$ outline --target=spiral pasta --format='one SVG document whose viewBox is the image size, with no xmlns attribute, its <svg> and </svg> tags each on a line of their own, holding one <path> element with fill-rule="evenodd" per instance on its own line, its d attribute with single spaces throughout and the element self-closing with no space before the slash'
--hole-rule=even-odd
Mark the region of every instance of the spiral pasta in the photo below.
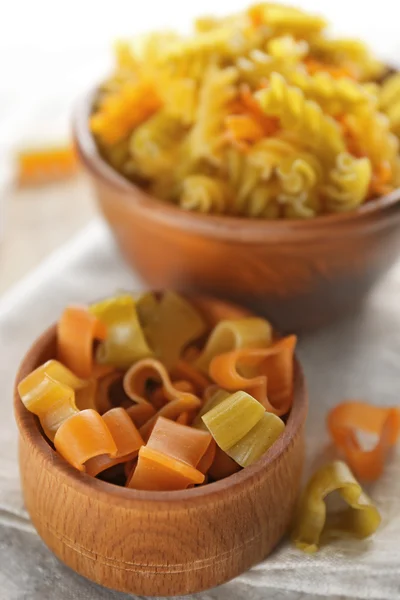
<svg viewBox="0 0 400 600">
<path fill-rule="evenodd" d="M 227 212 L 228 210 L 231 193 L 226 182 L 204 175 L 192 175 L 185 178 L 182 183 L 182 192 L 180 196 L 180 206 L 186 210 L 197 211 L 203 213 L 208 213 L 221 214 Z"/>
<path fill-rule="evenodd" d="M 103 157 L 112 167 L 159 199 L 193 212 L 263 219 L 301 219 L 356 209 L 365 202 L 387 194 L 400 185 L 400 74 L 388 75 L 388 70 L 360 40 L 330 37 L 325 19 L 294 7 L 265 2 L 252 5 L 246 11 L 219 17 L 207 16 L 196 19 L 192 35 L 183 35 L 170 31 L 159 31 L 117 43 L 115 70 L 101 86 L 94 102 L 90 124 Z"/>
<path fill-rule="evenodd" d="M 374 100 L 373 95 L 370 90 L 366 89 L 358 84 L 353 80 L 349 78 L 344 78 L 336 79 L 330 73 L 322 71 L 310 76 L 306 71 L 297 70 L 289 73 L 287 77 L 288 81 L 293 85 L 302 90 L 306 97 L 316 101 L 321 105 L 331 114 L 335 113 L 340 114 L 345 111 Z"/>
<path fill-rule="evenodd" d="M 347 153 L 343 153 L 337 156 L 336 166 L 330 171 L 329 176 L 330 183 L 325 188 L 325 192 L 327 200 L 327 205 L 330 211 L 335 212 L 340 212 L 354 208 L 361 204 L 370 184 L 372 170 L 369 158 L 355 158 Z"/>
<path fill-rule="evenodd" d="M 182 125 L 176 118 L 171 116 L 164 111 L 160 111 L 135 130 L 130 139 L 130 153 L 139 173 L 145 177 L 155 177 L 160 176 L 172 169 L 179 147 L 177 143 L 182 133 Z"/>
<path fill-rule="evenodd" d="M 211 68 L 205 77 L 203 85 L 200 92 L 197 118 L 190 135 L 191 155 L 194 160 L 205 158 L 216 164 L 220 163 L 221 159 L 220 153 L 221 143 L 221 138 L 223 131 L 223 120 L 227 113 L 229 103 L 235 98 L 236 94 L 234 84 L 238 76 L 237 70 L 232 67 L 225 69 Z"/>
<path fill-rule="evenodd" d="M 379 93 L 379 105 L 381 110 L 386 114 L 389 119 L 391 130 L 400 138 L 400 74 L 396 73 L 384 81 Z"/>
<path fill-rule="evenodd" d="M 271 73 L 268 89 L 258 92 L 258 98 L 261 106 L 266 114 L 279 117 L 284 128 L 296 131 L 307 143 L 311 147 L 329 158 L 345 150 L 344 142 L 337 122 L 328 115 L 324 114 L 320 106 L 312 100 L 307 100 L 300 89 L 289 85 L 281 74 Z"/>
</svg>

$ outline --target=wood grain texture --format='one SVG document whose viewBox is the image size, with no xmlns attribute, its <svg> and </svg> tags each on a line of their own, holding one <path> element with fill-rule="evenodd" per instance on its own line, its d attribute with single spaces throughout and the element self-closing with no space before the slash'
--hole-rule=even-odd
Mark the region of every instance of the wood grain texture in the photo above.
<svg viewBox="0 0 400 600">
<path fill-rule="evenodd" d="M 205 215 L 188 212 L 150 196 L 120 175 L 101 159 L 88 129 L 88 117 L 92 100 L 91 96 L 81 104 L 75 119 L 75 140 L 81 159 L 93 182 L 99 206 L 110 226 L 121 251 L 126 259 L 152 288 L 170 288 L 211 294 L 235 301 L 269 317 L 281 331 L 294 332 L 315 328 L 356 309 L 376 281 L 386 272 L 400 252 L 400 191 L 367 203 L 355 211 L 305 220 L 284 220 L 274 221 Z"/>
<path fill-rule="evenodd" d="M 295 361 L 295 398 L 285 431 L 271 449 L 255 464 L 221 481 L 194 489 L 172 492 L 146 492 L 121 488 L 79 473 L 55 453 L 42 434 L 37 418 L 25 409 L 16 390 L 14 397 L 15 414 L 20 434 L 20 473 L 26 507 L 39 534 L 52 551 L 70 567 L 91 580 L 116 590 L 143 595 L 178 595 L 192 593 L 218 585 L 238 575 L 266 557 L 282 537 L 290 521 L 300 484 L 304 453 L 304 426 L 307 410 L 307 398 L 301 366 Z M 39 337 L 23 361 L 15 384 L 55 353 L 55 326 Z M 198 304 L 211 321 L 226 314 L 247 314 L 236 307 L 202 298 Z"/>
</svg>

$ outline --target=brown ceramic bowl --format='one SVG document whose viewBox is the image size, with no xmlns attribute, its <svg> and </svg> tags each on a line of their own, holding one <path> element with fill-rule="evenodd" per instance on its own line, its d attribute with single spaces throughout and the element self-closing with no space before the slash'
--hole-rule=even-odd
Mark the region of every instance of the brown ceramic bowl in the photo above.
<svg viewBox="0 0 400 600">
<path fill-rule="evenodd" d="M 304 427 L 307 411 L 307 398 L 301 366 L 295 361 L 294 400 L 284 432 L 270 450 L 254 464 L 220 481 L 193 489 L 173 492 L 146 492 L 119 487 L 78 472 L 57 454 L 43 436 L 37 418 L 24 408 L 15 386 L 14 406 L 20 437 L 19 449 L 21 483 L 26 507 L 39 534 L 51 550 L 66 564 L 81 575 L 110 588 L 134 594 L 157 596 L 190 594 L 222 583 L 239 574 L 266 557 L 281 539 L 290 521 L 300 484 L 304 453 Z M 16 385 L 35 368 L 55 355 L 56 331 L 54 325 L 34 343 L 23 360 L 16 381 Z M 196 304 L 211 324 L 225 316 L 249 314 L 240 308 L 202 297 Z"/>
<path fill-rule="evenodd" d="M 156 199 L 120 175 L 101 158 L 88 126 L 93 98 L 92 94 L 82 102 L 75 115 L 74 128 L 76 145 L 82 162 L 92 179 L 101 211 L 107 220 L 123 255 L 151 288 L 171 288 L 182 291 L 198 291 L 237 301 L 270 318 L 281 331 L 296 332 L 317 327 L 356 309 L 371 288 L 385 273 L 400 253 L 400 190 L 370 202 L 353 212 L 319 217 L 309 220 L 290 220 L 268 221 L 191 213 Z"/>
</svg>

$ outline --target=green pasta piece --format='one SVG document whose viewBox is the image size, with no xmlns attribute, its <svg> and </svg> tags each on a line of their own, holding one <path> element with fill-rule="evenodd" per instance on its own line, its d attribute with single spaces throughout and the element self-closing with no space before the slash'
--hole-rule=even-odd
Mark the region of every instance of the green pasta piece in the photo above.
<svg viewBox="0 0 400 600">
<path fill-rule="evenodd" d="M 219 447 L 226 452 L 233 446 L 239 442 L 262 418 L 265 412 L 264 407 L 250 395 L 242 391 L 238 391 L 227 398 L 202 416 L 203 421 L 214 438 Z"/>
<path fill-rule="evenodd" d="M 146 292 L 136 297 L 136 308 L 139 320 L 143 328 L 144 327 L 149 324 L 154 317 L 158 308 L 158 301 L 154 294 L 150 292 Z"/>
<path fill-rule="evenodd" d="M 362 539 L 371 535 L 375 532 L 381 521 L 379 512 L 371 500 L 364 492 L 347 465 L 341 461 L 334 461 L 323 466 L 313 474 L 300 498 L 292 530 L 292 540 L 296 547 L 308 553 L 313 553 L 318 550 L 321 539 L 325 540 L 335 537 L 353 537 Z M 336 490 L 348 506 L 339 512 L 327 515 L 325 500 L 326 496 Z"/>
<path fill-rule="evenodd" d="M 206 426 L 202 419 L 202 416 L 218 405 L 232 394 L 224 389 L 217 389 L 215 393 L 206 401 L 200 410 L 196 417 L 192 423 L 192 427 L 199 429 L 207 430 Z"/>
<path fill-rule="evenodd" d="M 108 331 L 106 340 L 98 345 L 96 352 L 96 360 L 101 364 L 111 365 L 121 369 L 128 368 L 134 363 L 140 359 L 152 356 L 152 352 L 148 345 L 143 333 L 136 310 L 134 300 L 131 296 L 126 294 L 101 301 L 89 307 L 90 312 L 106 325 Z"/>
<path fill-rule="evenodd" d="M 206 331 L 206 325 L 203 319 L 197 310 L 185 299 L 179 295 L 173 292 L 166 292 L 160 301 L 156 310 L 144 328 L 146 338 L 150 346 L 159 360 L 168 368 L 173 367 L 179 359 L 182 352 L 186 345 L 200 337 Z"/>
<path fill-rule="evenodd" d="M 271 413 L 266 412 L 263 416 L 247 434 L 226 452 L 238 464 L 243 467 L 248 466 L 260 458 L 274 443 L 278 439 L 285 427 L 284 422 L 277 416 Z"/>
</svg>

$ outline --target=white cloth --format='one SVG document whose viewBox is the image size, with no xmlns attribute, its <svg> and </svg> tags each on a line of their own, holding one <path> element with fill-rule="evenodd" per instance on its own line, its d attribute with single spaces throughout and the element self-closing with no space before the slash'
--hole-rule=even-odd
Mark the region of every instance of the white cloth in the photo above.
<svg viewBox="0 0 400 600">
<path fill-rule="evenodd" d="M 95 221 L 74 240 L 59 251 L 0 300 L 0 388 L 2 392 L 0 413 L 0 598 L 6 600 L 62 600 L 121 599 L 129 596 L 111 592 L 91 583 L 69 570 L 54 557 L 37 536 L 23 507 L 18 476 L 17 457 L 17 433 L 12 414 L 12 388 L 17 365 L 33 340 L 43 329 L 57 318 L 66 303 L 88 301 L 111 293 L 118 289 L 139 289 L 140 282 L 119 257 L 109 233 L 100 221 Z M 394 600 L 400 598 L 400 455 L 395 451 L 382 478 L 368 490 L 382 512 L 383 524 L 374 538 L 362 542 L 337 541 L 322 549 L 314 556 L 304 555 L 285 542 L 265 561 L 228 584 L 196 596 L 197 600 L 257 600 L 353 599 Z M 341 322 L 301 340 L 299 354 L 304 366 L 310 392 L 310 411 L 307 430 L 307 472 L 333 455 L 324 423 L 328 409 L 343 398 L 364 398 L 383 405 L 398 405 L 400 384 L 400 261 L 372 294 L 356 318 Z"/>
</svg>

